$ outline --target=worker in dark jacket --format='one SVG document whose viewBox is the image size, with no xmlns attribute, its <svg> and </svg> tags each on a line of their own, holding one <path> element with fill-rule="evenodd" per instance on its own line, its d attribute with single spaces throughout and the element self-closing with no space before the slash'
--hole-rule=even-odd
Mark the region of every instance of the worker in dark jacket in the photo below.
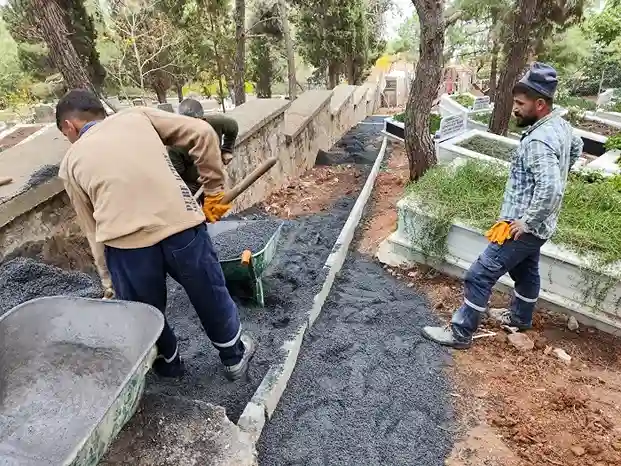
<svg viewBox="0 0 621 466">
<path fill-rule="evenodd" d="M 216 132 L 221 143 L 221 154 L 224 165 L 228 165 L 232 159 L 232 155 L 238 132 L 238 125 L 235 120 L 220 113 L 215 112 L 205 115 L 201 104 L 197 100 L 188 98 L 183 100 L 179 106 L 178 113 L 183 115 L 201 119 L 210 124 Z M 170 159 L 174 167 L 194 195 L 197 192 L 201 185 L 199 181 L 199 173 L 188 152 L 183 149 L 176 147 L 169 147 L 168 151 Z"/>
</svg>

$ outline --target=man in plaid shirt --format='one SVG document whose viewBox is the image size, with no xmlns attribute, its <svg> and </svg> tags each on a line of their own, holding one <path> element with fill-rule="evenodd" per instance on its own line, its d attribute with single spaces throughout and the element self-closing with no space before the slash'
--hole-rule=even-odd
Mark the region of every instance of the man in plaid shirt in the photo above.
<svg viewBox="0 0 621 466">
<path fill-rule="evenodd" d="M 539 261 L 541 247 L 554 234 L 570 168 L 582 153 L 583 144 L 580 138 L 573 135 L 571 125 L 553 110 L 553 98 L 558 83 L 556 72 L 551 66 L 536 62 L 513 89 L 514 104 L 513 109 L 518 125 L 529 128 L 523 133 L 520 144 L 514 154 L 506 187 L 498 225 L 504 226 L 502 237 L 490 233 L 490 244 L 472 265 L 465 276 L 463 305 L 454 313 L 450 326 L 444 327 L 423 327 L 424 336 L 440 344 L 460 349 L 468 348 L 486 310 L 493 286 L 507 272 L 516 284 L 510 310 L 504 310 L 492 316 L 502 324 L 525 330 L 531 328 L 533 312 L 540 290 Z"/>
</svg>

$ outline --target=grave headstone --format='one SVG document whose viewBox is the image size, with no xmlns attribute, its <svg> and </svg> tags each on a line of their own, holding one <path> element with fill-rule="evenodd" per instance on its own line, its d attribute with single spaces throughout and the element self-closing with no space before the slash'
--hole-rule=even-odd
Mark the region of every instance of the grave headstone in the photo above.
<svg viewBox="0 0 621 466">
<path fill-rule="evenodd" d="M 464 115 L 452 115 L 442 118 L 440 124 L 440 128 L 436 136 L 438 142 L 440 142 L 454 137 L 463 132 L 467 130 L 467 120 Z"/>
<path fill-rule="evenodd" d="M 139 99 L 138 97 L 138 99 L 134 99 L 132 100 L 132 104 L 135 106 L 144 106 L 146 105 L 143 99 Z"/>
<path fill-rule="evenodd" d="M 49 123 L 55 121 L 55 111 L 53 106 L 47 105 L 38 105 L 34 107 L 35 117 L 35 122 L 40 123 Z"/>
<path fill-rule="evenodd" d="M 614 89 L 609 89 L 605 91 L 598 95 L 597 102 L 597 107 L 603 107 L 610 103 L 612 99 L 614 93 Z"/>
<path fill-rule="evenodd" d="M 488 96 L 482 96 L 480 97 L 476 97 L 472 108 L 473 111 L 477 111 L 488 110 L 490 107 L 490 97 Z"/>
<path fill-rule="evenodd" d="M 168 103 L 160 103 L 157 105 L 158 109 L 173 113 L 173 110 L 174 112 L 172 104 Z"/>
</svg>

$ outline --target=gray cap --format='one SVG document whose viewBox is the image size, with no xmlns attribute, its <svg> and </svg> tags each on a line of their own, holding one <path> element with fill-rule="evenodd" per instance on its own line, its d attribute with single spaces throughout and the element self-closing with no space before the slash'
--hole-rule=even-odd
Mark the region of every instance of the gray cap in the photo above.
<svg viewBox="0 0 621 466">
<path fill-rule="evenodd" d="M 178 109 L 179 114 L 196 118 L 204 118 L 204 111 L 202 105 L 196 99 L 187 98 L 180 102 Z"/>
<path fill-rule="evenodd" d="M 558 84 L 557 73 L 554 68 L 546 64 L 538 62 L 533 62 L 529 71 L 518 82 L 549 98 L 553 98 Z"/>
</svg>

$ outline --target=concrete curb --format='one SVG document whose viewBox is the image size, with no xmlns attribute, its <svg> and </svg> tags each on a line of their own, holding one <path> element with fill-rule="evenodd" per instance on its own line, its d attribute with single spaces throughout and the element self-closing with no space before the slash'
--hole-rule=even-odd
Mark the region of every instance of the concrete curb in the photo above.
<svg viewBox="0 0 621 466">
<path fill-rule="evenodd" d="M 305 333 L 310 329 L 320 313 L 330 292 L 336 277 L 343 265 L 355 232 L 371 194 L 385 154 L 388 139 L 384 137 L 380 150 L 370 173 L 324 266 L 326 277 L 321 289 L 314 297 L 312 307 L 308 313 L 307 321 L 300 326 L 292 339 L 284 343 L 281 349 L 286 355 L 283 362 L 270 368 L 255 392 L 251 400 L 246 406 L 238 422 L 238 426 L 252 437 L 255 442 L 259 439 L 266 422 L 271 418 L 284 391 L 295 367 Z"/>
</svg>

